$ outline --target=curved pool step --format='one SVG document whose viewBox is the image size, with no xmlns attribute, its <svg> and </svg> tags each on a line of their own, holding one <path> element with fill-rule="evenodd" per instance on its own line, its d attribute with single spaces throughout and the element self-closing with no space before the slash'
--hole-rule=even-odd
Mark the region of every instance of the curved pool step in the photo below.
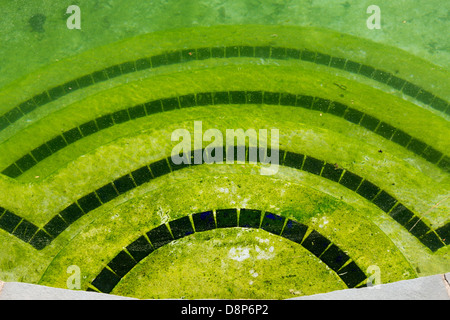
<svg viewBox="0 0 450 320">
<path fill-rule="evenodd" d="M 420 157 L 431 163 L 436 165 L 445 171 L 450 173 L 450 157 L 437 150 L 430 145 L 394 126 L 368 114 L 336 101 L 332 101 L 328 99 L 299 94 L 276 92 L 254 91 L 223 91 L 219 92 L 203 92 L 151 101 L 105 115 L 68 130 L 39 146 L 4 169 L 1 173 L 11 178 L 16 178 L 53 154 L 73 143 L 98 132 L 123 123 L 158 113 L 180 109 L 200 106 L 258 104 L 277 106 L 299 107 L 314 110 L 321 113 L 328 113 L 334 116 L 344 119 L 350 123 L 360 126 L 411 151 Z"/>
<path fill-rule="evenodd" d="M 205 212 L 201 212 L 175 220 L 159 226 L 148 231 L 145 236 L 140 237 L 128 245 L 123 251 L 119 252 L 95 278 L 87 291 L 97 290 L 104 293 L 110 293 L 119 282 L 128 273 L 141 261 L 154 251 L 174 241 L 198 232 L 204 232 L 215 229 L 226 228 L 252 228 L 261 229 L 289 240 L 301 245 L 332 269 L 349 288 L 353 288 L 357 286 L 363 286 L 367 276 L 346 253 L 318 232 L 299 222 L 268 212 L 263 212 L 259 210 L 230 208 Z"/>
<path fill-rule="evenodd" d="M 332 47 L 340 37 L 329 31 L 320 31 L 313 29 L 315 34 L 321 36 L 329 41 L 317 44 L 321 49 L 314 48 L 311 40 L 298 39 L 298 35 L 289 40 L 281 35 L 292 35 L 293 30 L 297 30 L 298 34 L 306 33 L 306 28 L 276 27 L 246 27 L 243 31 L 242 27 L 212 28 L 183 35 L 185 39 L 180 40 L 180 34 L 170 34 L 175 37 L 174 43 L 180 42 L 186 45 L 190 41 L 192 46 L 180 48 L 172 47 L 168 50 L 149 50 L 156 51 L 152 56 L 142 48 L 142 43 L 152 42 L 152 48 L 159 39 L 154 34 L 139 37 L 140 44 L 135 38 L 124 43 L 112 45 L 112 51 L 125 51 L 122 59 L 115 57 L 117 53 L 109 53 L 113 58 L 108 60 L 123 60 L 119 63 L 109 65 L 102 69 L 98 69 L 97 64 L 82 62 L 83 67 L 78 67 L 75 73 L 82 73 L 55 86 L 50 87 L 7 110 L 0 118 L 0 131 L 6 128 L 34 110 L 73 92 L 112 79 L 135 72 L 170 65 L 210 59 L 221 59 L 252 58 L 282 60 L 298 60 L 358 75 L 386 85 L 393 89 L 430 107 L 439 113 L 450 114 L 449 101 L 431 92 L 432 89 L 422 88 L 422 85 L 413 83 L 401 76 L 399 71 L 403 66 L 384 68 L 374 64 L 344 56 L 353 52 L 352 47 L 369 43 L 369 41 L 342 35 L 351 39 L 344 48 L 338 46 L 339 50 Z M 420 79 L 424 62 L 434 69 L 434 74 L 441 72 L 439 68 L 430 64 L 399 50 L 382 48 L 384 64 L 391 65 L 391 61 L 386 62 L 387 56 L 392 55 L 392 61 L 398 61 L 400 56 L 407 56 L 409 65 L 417 64 L 420 68 L 408 70 L 417 73 L 414 79 Z M 228 39 L 221 46 L 213 36 L 215 29 L 220 29 L 224 34 L 233 33 L 237 29 L 240 33 L 240 40 L 235 43 L 230 42 L 233 36 Z M 278 31 L 278 38 L 260 39 L 249 32 L 255 28 L 261 29 L 264 33 Z M 66 70 L 78 58 L 73 58 L 58 64 L 54 68 L 60 68 L 61 78 L 68 78 Z M 79 56 L 80 61 L 87 58 L 86 55 L 104 54 L 105 49 L 101 48 Z M 137 50 L 134 54 L 129 52 L 130 47 L 136 46 Z M 83 69 L 95 69 L 87 74 L 79 71 Z M 214 45 L 204 46 L 209 37 Z M 125 60 L 137 55 L 141 55 L 137 60 Z M 272 44 L 283 41 L 285 45 L 276 45 Z M 259 45 L 252 45 L 256 40 Z M 297 46 L 291 45 L 297 42 Z M 369 47 L 375 47 L 372 43 Z M 43 72 L 39 72 L 39 78 Z M 430 74 L 423 78 L 429 78 Z"/>
<path fill-rule="evenodd" d="M 84 215 L 98 208 L 117 197 L 154 179 L 170 173 L 176 171 L 209 162 L 202 158 L 202 163 L 194 164 L 193 160 L 196 153 L 205 153 L 205 149 L 192 151 L 190 159 L 185 159 L 184 163 L 175 164 L 171 157 L 157 161 L 125 175 L 82 197 L 55 216 L 41 229 L 30 222 L 5 209 L 0 217 L 0 228 L 28 243 L 38 250 L 42 250 L 46 247 L 69 226 Z M 327 163 L 323 160 L 297 153 L 281 150 L 277 151 L 281 156 L 280 165 L 302 170 L 335 182 L 355 192 L 367 200 L 373 203 L 404 227 L 427 247 L 434 252 L 450 243 L 450 227 L 449 223 L 435 230 L 431 228 L 420 218 L 391 195 L 371 182 L 343 168 L 336 168 L 335 164 Z M 228 158 L 230 153 L 224 148 L 224 161 L 230 162 L 243 161 L 250 163 L 250 154 L 256 150 L 246 147 L 245 159 L 239 158 L 237 147 L 233 147 L 233 159 Z M 259 157 L 257 163 L 267 163 L 266 159 Z M 266 155 L 275 151 L 271 150 L 262 153 Z"/>
</svg>

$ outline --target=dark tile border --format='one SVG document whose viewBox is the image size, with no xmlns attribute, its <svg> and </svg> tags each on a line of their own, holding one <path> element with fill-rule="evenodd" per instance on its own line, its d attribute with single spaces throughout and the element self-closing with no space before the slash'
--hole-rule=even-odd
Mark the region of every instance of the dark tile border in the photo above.
<svg viewBox="0 0 450 320">
<path fill-rule="evenodd" d="M 449 223 L 437 230 L 432 229 L 394 197 L 371 182 L 343 168 L 331 163 L 305 155 L 279 149 L 280 165 L 308 172 L 330 180 L 337 183 L 358 194 L 390 215 L 395 221 L 403 226 L 433 252 L 449 244 Z M 70 205 L 53 218 L 41 229 L 27 222 L 27 230 L 36 230 L 33 237 L 21 237 L 13 232 L 20 222 L 26 221 L 11 212 L 7 211 L 0 216 L 0 228 L 26 242 L 30 244 L 38 250 L 42 250 L 46 246 L 69 226 L 84 215 L 111 201 L 117 197 L 151 180 L 181 169 L 193 167 L 199 164 L 174 164 L 171 157 L 162 159 L 140 168 L 111 182 L 84 196 Z M 215 223 L 221 228 L 234 227 L 239 225 L 236 211 L 229 210 L 218 210 Z M 276 226 L 276 217 L 265 217 L 258 227 L 272 231 Z M 212 226 L 213 221 L 209 220 L 200 225 L 206 229 Z M 248 162 L 251 149 L 245 145 L 245 158 Z M 224 160 L 228 159 L 226 150 L 224 146 Z M 239 155 L 234 152 L 234 163 Z M 198 151 L 205 152 L 202 150 L 193 150 L 191 156 Z M 251 225 L 256 228 L 256 221 Z M 263 159 L 256 160 L 261 163 Z"/>
<path fill-rule="evenodd" d="M 142 260 L 156 250 L 169 243 L 195 233 L 224 228 L 242 228 L 234 223 L 238 220 L 245 219 L 240 216 L 250 214 L 254 216 L 251 221 L 263 221 L 261 226 L 255 224 L 250 228 L 260 228 L 275 235 L 280 236 L 301 245 L 332 269 L 349 288 L 362 287 L 366 285 L 367 276 L 358 266 L 342 249 L 315 230 L 299 222 L 269 212 L 265 212 L 255 209 L 242 209 L 233 208 L 229 209 L 215 209 L 217 224 L 204 228 L 202 217 L 211 217 L 210 222 L 214 220 L 214 211 L 198 212 L 169 222 L 152 229 L 133 242 L 115 256 L 90 283 L 90 290 L 106 293 L 111 293 L 121 279 Z M 218 222 L 225 217 L 228 222 L 224 224 Z M 196 222 L 200 222 L 200 226 L 196 226 Z M 229 217 L 234 217 L 229 221 Z M 303 236 L 308 233 L 307 237 Z"/>
<path fill-rule="evenodd" d="M 195 60 L 202 60 L 212 58 L 246 58 L 250 57 L 267 59 L 288 60 L 292 59 L 305 61 L 361 75 L 387 85 L 423 103 L 440 112 L 450 115 L 450 109 L 449 102 L 438 97 L 426 90 L 412 83 L 397 77 L 388 72 L 347 59 L 335 57 L 319 52 L 289 48 L 265 46 L 254 46 L 242 46 L 216 47 L 204 47 L 166 52 L 157 55 L 123 63 L 111 66 L 105 69 L 96 71 L 47 90 L 18 105 L 0 117 L 0 131 L 4 129 L 35 109 L 60 98 L 77 90 L 130 73 L 163 66 L 187 62 Z"/>
<path fill-rule="evenodd" d="M 393 126 L 358 110 L 349 107 L 341 103 L 318 97 L 307 96 L 300 94 L 260 91 L 226 91 L 222 92 L 203 92 L 168 98 L 159 99 L 108 114 L 82 124 L 77 127 L 70 129 L 55 137 L 23 156 L 7 167 L 1 173 L 11 178 L 17 178 L 40 162 L 69 145 L 102 130 L 139 118 L 157 113 L 164 112 L 190 107 L 229 104 L 262 104 L 301 107 L 340 117 L 354 125 L 358 125 L 385 138 L 405 148 L 445 171 L 450 173 L 450 166 L 448 156 L 429 145 Z"/>
</svg>

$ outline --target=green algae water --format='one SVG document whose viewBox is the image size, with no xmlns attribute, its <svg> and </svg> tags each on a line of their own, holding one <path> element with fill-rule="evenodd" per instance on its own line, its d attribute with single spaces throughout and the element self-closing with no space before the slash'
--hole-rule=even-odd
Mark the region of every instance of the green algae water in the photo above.
<svg viewBox="0 0 450 320">
<path fill-rule="evenodd" d="M 58 288 L 98 292 L 142 299 L 283 299 L 408 280 L 450 271 L 450 159 L 449 6 L 444 0 L 360 1 L 253 0 L 137 1 L 18 1 L 1 2 L 0 43 L 0 281 L 38 284 Z"/>
</svg>

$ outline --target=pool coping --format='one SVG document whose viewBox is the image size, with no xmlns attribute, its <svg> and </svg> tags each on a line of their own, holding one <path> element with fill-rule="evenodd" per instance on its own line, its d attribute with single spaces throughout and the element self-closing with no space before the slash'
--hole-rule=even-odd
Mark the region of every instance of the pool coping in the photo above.
<svg viewBox="0 0 450 320">
<path fill-rule="evenodd" d="M 291 300 L 450 300 L 450 286 L 449 282 L 450 277 L 449 273 L 408 280 L 401 281 L 389 284 L 383 284 L 369 288 L 353 289 L 347 289 L 323 294 L 294 298 Z"/>
<path fill-rule="evenodd" d="M 348 289 L 336 291 L 328 293 L 293 298 L 288 300 L 450 300 L 450 272 L 445 274 L 440 274 L 387 284 L 383 284 L 370 288 Z M 70 290 L 17 282 L 0 282 L 0 300 L 140 300 L 138 299 L 106 294 L 82 291 Z"/>
</svg>

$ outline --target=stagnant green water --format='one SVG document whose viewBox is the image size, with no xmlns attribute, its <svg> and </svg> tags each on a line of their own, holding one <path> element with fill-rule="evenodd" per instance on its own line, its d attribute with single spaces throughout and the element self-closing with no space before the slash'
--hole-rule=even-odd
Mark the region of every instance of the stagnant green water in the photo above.
<svg viewBox="0 0 450 320">
<path fill-rule="evenodd" d="M 7 2 L 0 4 L 3 17 L 0 28 L 0 281 L 16 281 L 150 299 L 173 298 L 280 299 L 416 278 L 449 271 L 450 140 L 448 7 L 444 1 L 252 1 L 112 1 Z M 236 132 L 236 148 L 230 147 L 227 132 Z M 186 151 L 183 164 L 175 161 L 180 151 Z"/>
</svg>

